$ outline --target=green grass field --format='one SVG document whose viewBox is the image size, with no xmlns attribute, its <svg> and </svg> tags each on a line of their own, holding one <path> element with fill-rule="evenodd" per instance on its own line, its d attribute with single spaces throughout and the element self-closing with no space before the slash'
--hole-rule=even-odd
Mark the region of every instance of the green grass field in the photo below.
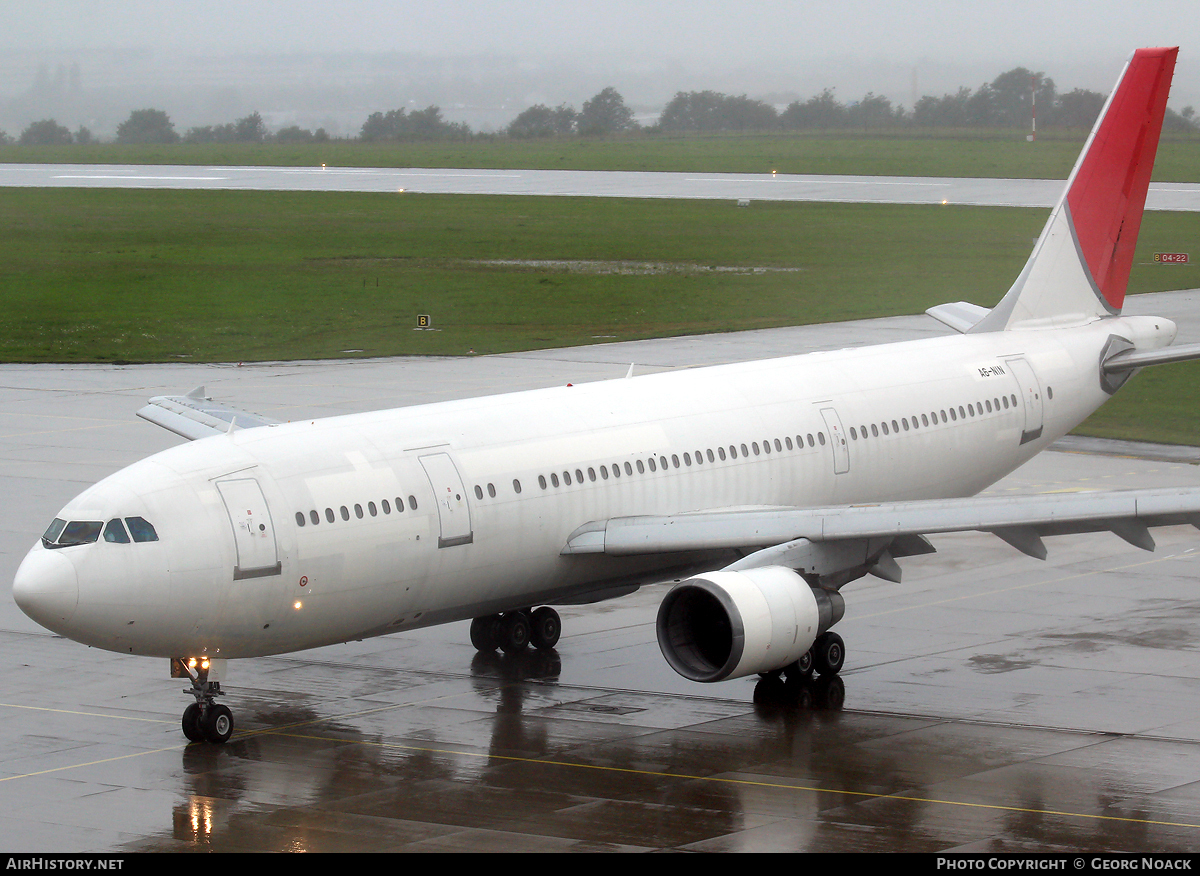
<svg viewBox="0 0 1200 876">
<path fill-rule="evenodd" d="M 304 166 L 509 168 L 704 172 L 835 174 L 1066 179 L 1086 137 L 1086 131 L 1046 131 L 1033 144 L 1025 141 L 1025 130 L 983 130 L 905 129 L 891 132 L 778 134 L 646 135 L 606 138 L 570 138 L 521 141 L 495 137 L 462 142 L 422 142 L 402 144 L 375 144 L 344 140 L 318 144 L 179 144 L 167 146 L 123 146 L 112 144 L 48 147 L 0 146 L 0 162 Z M 1155 181 L 1200 182 L 1200 135 L 1167 136 L 1160 144 L 1154 177 Z"/>
<path fill-rule="evenodd" d="M 730 202 L 367 194 L 8 189 L 0 203 L 0 362 L 241 361 L 361 356 L 482 353 L 914 313 L 939 302 L 964 299 L 990 306 L 1003 294 L 1023 263 L 1046 214 L 1035 209 L 767 203 L 740 210 Z M 1084 428 L 1088 433 L 1194 443 L 1200 369 L 1186 365 L 1148 369 Z M 1188 250 L 1200 234 L 1200 215 L 1180 213 L 1146 214 L 1130 292 L 1200 286 L 1193 267 L 1154 265 L 1152 252 Z M 413 331 L 418 313 L 432 315 L 435 332 Z"/>
</svg>

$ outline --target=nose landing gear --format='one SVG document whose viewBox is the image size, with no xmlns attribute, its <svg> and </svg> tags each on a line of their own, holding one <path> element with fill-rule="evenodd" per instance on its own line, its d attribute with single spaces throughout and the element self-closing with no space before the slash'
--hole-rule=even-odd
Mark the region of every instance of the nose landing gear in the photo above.
<svg viewBox="0 0 1200 876">
<path fill-rule="evenodd" d="M 183 691 L 195 697 L 195 702 L 185 709 L 181 722 L 183 733 L 189 741 L 196 742 L 206 741 L 215 744 L 223 744 L 231 737 L 234 729 L 234 721 L 230 709 L 215 702 L 215 698 L 223 695 L 219 681 L 212 677 L 223 660 L 201 661 L 182 659 L 172 659 L 172 677 L 188 677 L 191 681 L 191 687 Z"/>
</svg>

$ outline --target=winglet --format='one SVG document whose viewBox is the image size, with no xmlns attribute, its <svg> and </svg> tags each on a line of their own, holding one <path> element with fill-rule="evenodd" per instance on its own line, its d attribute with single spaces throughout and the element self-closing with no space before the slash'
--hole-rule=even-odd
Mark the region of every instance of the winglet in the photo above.
<svg viewBox="0 0 1200 876">
<path fill-rule="evenodd" d="M 991 313 L 969 330 L 973 332 L 997 331 L 1022 326 L 1075 324 L 1121 312 L 1177 55 L 1178 48 L 1148 48 L 1135 51 L 1112 92 L 1026 265 L 1013 286 Z"/>
</svg>

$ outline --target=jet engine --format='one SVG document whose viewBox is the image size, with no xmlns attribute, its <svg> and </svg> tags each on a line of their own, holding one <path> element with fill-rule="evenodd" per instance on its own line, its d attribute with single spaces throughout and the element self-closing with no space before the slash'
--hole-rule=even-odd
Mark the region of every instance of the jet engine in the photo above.
<svg viewBox="0 0 1200 876">
<path fill-rule="evenodd" d="M 810 586 L 797 572 L 783 566 L 767 566 L 739 571 L 719 571 L 687 579 L 676 585 L 663 600 L 657 616 L 657 637 L 664 657 L 675 671 L 694 682 L 713 682 L 782 669 L 805 655 L 818 637 L 844 615 L 844 601 L 839 593 Z"/>
</svg>

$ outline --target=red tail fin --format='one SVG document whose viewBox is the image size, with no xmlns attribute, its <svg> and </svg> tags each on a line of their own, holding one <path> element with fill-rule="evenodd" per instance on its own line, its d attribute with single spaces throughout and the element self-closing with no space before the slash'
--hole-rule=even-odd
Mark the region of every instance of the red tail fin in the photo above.
<svg viewBox="0 0 1200 876">
<path fill-rule="evenodd" d="M 1067 200 L 1081 252 L 1097 287 L 1114 311 L 1122 307 L 1178 49 L 1173 47 L 1136 50 L 1095 131 L 1069 186 Z"/>
<path fill-rule="evenodd" d="M 1097 122 L 1059 200 L 1018 279 L 994 309 L 970 330 L 974 332 L 996 331 L 1022 326 L 1074 325 L 1121 312 L 1178 50 L 1177 48 L 1140 49 L 1133 54 Z"/>
</svg>

